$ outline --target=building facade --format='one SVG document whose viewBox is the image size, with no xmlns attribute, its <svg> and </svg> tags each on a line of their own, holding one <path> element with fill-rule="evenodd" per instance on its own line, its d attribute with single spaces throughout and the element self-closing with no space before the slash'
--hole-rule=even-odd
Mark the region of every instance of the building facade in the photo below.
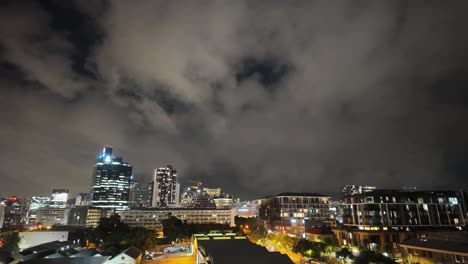
<svg viewBox="0 0 468 264">
<path fill-rule="evenodd" d="M 275 230 L 279 232 L 288 233 L 300 236 L 305 235 L 306 227 L 306 222 L 312 222 L 318 226 L 330 218 L 329 203 L 330 197 L 316 193 L 296 193 L 290 192 L 288 193 L 281 193 L 275 196 L 268 196 L 258 200 L 259 208 L 259 215 L 260 219 L 265 221 L 265 225 L 269 229 Z"/>
<path fill-rule="evenodd" d="M 69 214 L 68 225 L 74 225 L 90 227 L 97 227 L 101 218 L 109 217 L 110 210 L 103 208 L 92 208 L 88 206 L 77 206 L 73 208 L 72 207 Z"/>
<path fill-rule="evenodd" d="M 50 197 L 42 196 L 32 196 L 30 200 L 29 206 L 27 214 L 27 223 L 35 223 L 37 215 L 38 210 L 41 208 L 48 207 L 50 203 L 51 198 Z"/>
<path fill-rule="evenodd" d="M 67 225 L 68 223 L 69 214 L 70 210 L 69 208 L 40 208 L 37 213 L 36 222 L 36 224 L 40 224 L 44 227 L 46 227 L 54 225 Z"/>
<path fill-rule="evenodd" d="M 416 238 L 404 241 L 400 246 L 403 248 L 403 258 L 406 262 L 404 263 L 450 263 L 454 264 L 459 263 L 468 263 L 468 241 L 460 241 L 448 239 L 440 240 L 438 239 Z"/>
<path fill-rule="evenodd" d="M 213 197 L 213 201 L 218 209 L 232 209 L 233 207 L 233 199 L 231 196 L 227 195 L 225 195 L 221 196 Z"/>
<path fill-rule="evenodd" d="M 89 193 L 78 193 L 76 197 L 74 206 L 90 206 L 91 204 L 91 194 Z"/>
<path fill-rule="evenodd" d="M 221 193 L 221 188 L 203 188 L 203 192 L 210 196 L 214 197 L 218 197 L 221 196 L 222 192 Z"/>
<path fill-rule="evenodd" d="M 448 230 L 453 231 L 463 228 L 465 220 L 460 200 L 456 191 L 430 191 L 386 190 L 376 190 L 369 192 L 346 195 L 343 207 L 343 223 L 332 230 L 341 244 L 349 244 L 375 249 L 383 249 L 390 245 L 394 250 L 399 251 L 399 244 L 408 239 L 415 238 L 420 232 L 432 232 Z"/>
<path fill-rule="evenodd" d="M 121 216 L 121 221 L 126 223 L 131 227 L 144 227 L 149 229 L 162 230 L 162 220 L 166 219 L 171 216 L 174 216 L 181 220 L 190 224 L 223 224 L 234 225 L 234 214 L 233 210 L 217 209 L 206 209 L 184 208 L 162 208 L 158 209 L 152 209 L 130 210 L 116 212 Z"/>
<path fill-rule="evenodd" d="M 259 205 L 258 201 L 247 201 L 245 202 L 239 203 L 234 206 L 235 215 L 239 217 L 250 218 L 259 216 Z"/>
<path fill-rule="evenodd" d="M 7 230 L 12 230 L 18 228 L 22 226 L 22 217 L 24 208 L 24 204 L 25 200 L 17 196 L 10 196 L 2 202 L 2 206 L 0 206 L 0 210 L 2 210 L 3 214 L 0 213 L 0 218 L 3 218 L 1 225 L 2 230 L 6 231 Z"/>
<path fill-rule="evenodd" d="M 328 196 L 316 193 L 282 193 L 275 196 L 270 196 L 259 199 L 260 208 L 259 209 L 259 214 L 261 219 L 276 220 L 304 219 L 304 218 L 316 220 L 328 220 L 330 215 L 329 210 L 329 197 Z"/>
<path fill-rule="evenodd" d="M 345 198 L 343 224 L 347 226 L 368 227 L 374 226 L 391 227 L 438 226 L 457 226 L 464 225 L 464 219 L 457 192 L 453 191 L 403 191 L 381 190 L 374 191 L 360 194 L 350 195 Z"/>
<path fill-rule="evenodd" d="M 63 208 L 67 207 L 67 205 L 69 190 L 67 189 L 53 189 L 50 201 L 50 205 L 48 205 L 52 208 Z"/>
<path fill-rule="evenodd" d="M 376 190 L 376 188 L 375 186 L 371 186 L 353 185 L 346 185 L 343 189 L 343 194 L 348 195 L 360 194 L 368 192 L 372 192 L 372 191 Z"/>
<path fill-rule="evenodd" d="M 132 166 L 124 161 L 121 157 L 112 156 L 112 147 L 105 147 L 102 152 L 97 158 L 97 162 L 94 167 L 91 191 L 91 203 L 93 207 L 106 208 L 117 210 L 126 210 L 129 206 L 129 199 L 130 187 L 132 180 Z"/>
<path fill-rule="evenodd" d="M 136 182 L 132 182 L 130 190 L 130 195 L 129 206 L 138 208 L 139 207 L 148 207 L 147 199 L 148 197 L 148 190 L 145 188 L 141 188 L 139 184 Z"/>
<path fill-rule="evenodd" d="M 180 185 L 177 181 L 177 170 L 170 165 L 156 169 L 155 169 L 154 173 L 152 190 L 151 201 L 151 207 L 174 207 L 179 205 L 180 193 Z"/>
</svg>

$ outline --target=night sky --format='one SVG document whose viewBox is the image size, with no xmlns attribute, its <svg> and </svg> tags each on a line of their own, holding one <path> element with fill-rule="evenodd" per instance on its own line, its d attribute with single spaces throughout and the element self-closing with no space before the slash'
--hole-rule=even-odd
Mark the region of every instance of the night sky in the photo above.
<svg viewBox="0 0 468 264">
<path fill-rule="evenodd" d="M 180 179 L 200 179 L 206 187 L 220 187 L 244 200 L 285 191 L 305 191 L 335 194 L 346 184 L 376 185 L 381 188 L 412 186 L 424 189 L 468 187 L 468 1 L 114 1 L 1 1 L 0 10 L 0 195 L 50 195 L 52 188 L 70 188 L 71 192 L 89 192 L 95 158 L 105 144 L 112 145 L 115 153 L 134 166 L 134 179 L 145 184 L 150 181 L 154 168 L 170 163 L 178 169 Z"/>
</svg>

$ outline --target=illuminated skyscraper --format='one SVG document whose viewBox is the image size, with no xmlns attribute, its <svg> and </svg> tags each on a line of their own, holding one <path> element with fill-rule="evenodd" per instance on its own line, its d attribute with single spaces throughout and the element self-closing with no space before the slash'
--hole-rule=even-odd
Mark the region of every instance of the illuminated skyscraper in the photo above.
<svg viewBox="0 0 468 264">
<path fill-rule="evenodd" d="M 167 165 L 167 166 L 156 169 L 154 176 L 152 190 L 152 199 L 151 207 L 162 207 L 179 206 L 180 185 L 177 181 L 177 172 L 171 165 Z"/>
<path fill-rule="evenodd" d="M 21 220 L 24 207 L 24 200 L 16 196 L 12 196 L 5 200 L 6 201 L 1 201 L 0 205 L 0 209 L 4 208 L 2 225 L 1 223 L 2 231 L 12 230 L 21 227 L 22 223 Z M 2 216 L 0 213 L 0 219 Z"/>
<path fill-rule="evenodd" d="M 91 194 L 92 206 L 96 207 L 123 210 L 128 209 L 130 186 L 132 179 L 132 166 L 129 164 L 123 161 L 121 157 L 112 156 L 112 147 L 104 147 L 102 153 L 97 158 L 96 164 L 94 167 L 93 178 L 91 190 Z"/>
<path fill-rule="evenodd" d="M 52 191 L 52 195 L 50 201 L 50 207 L 53 208 L 65 208 L 67 204 L 69 190 L 67 189 L 55 189 Z"/>
</svg>

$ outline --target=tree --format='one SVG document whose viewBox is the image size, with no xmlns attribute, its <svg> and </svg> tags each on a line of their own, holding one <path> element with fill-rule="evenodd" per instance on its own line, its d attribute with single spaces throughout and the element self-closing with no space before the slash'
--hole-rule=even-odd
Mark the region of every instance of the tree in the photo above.
<svg viewBox="0 0 468 264">
<path fill-rule="evenodd" d="M 106 249 L 112 247 L 123 248 L 128 246 L 126 241 L 126 237 L 130 231 L 130 229 L 128 225 L 120 221 L 120 215 L 115 214 L 108 218 L 102 218 L 99 223 L 98 227 L 91 232 L 89 240 L 97 245 L 102 249 Z"/>
<path fill-rule="evenodd" d="M 155 232 L 142 227 L 131 228 L 126 224 L 120 221 L 120 215 L 113 215 L 109 218 L 102 218 L 97 228 L 86 231 L 87 239 L 92 243 L 96 244 L 101 250 L 105 250 L 111 247 L 115 247 L 120 249 L 124 249 L 129 247 L 134 246 L 144 251 L 154 248 L 157 242 Z"/>
<path fill-rule="evenodd" d="M 326 244 L 333 247 L 339 247 L 339 243 L 335 236 L 331 236 L 331 237 L 328 236 L 324 238 L 323 241 Z"/>
<path fill-rule="evenodd" d="M 326 252 L 327 246 L 325 243 L 321 242 L 310 241 L 306 239 L 300 239 L 295 245 L 293 249 L 294 251 L 303 255 L 307 257 L 311 257 L 316 259 L 320 259 L 321 255 Z"/>
<path fill-rule="evenodd" d="M 10 254 L 16 253 L 19 249 L 18 245 L 21 239 L 18 232 L 6 232 L 0 234 L 0 252 L 4 252 Z"/>
<path fill-rule="evenodd" d="M 235 216 L 235 226 L 236 224 L 235 232 L 240 234 L 243 235 L 251 235 L 255 236 L 259 238 L 265 237 L 266 233 L 267 233 L 263 223 L 262 222 L 258 217 L 247 218 Z"/>
<path fill-rule="evenodd" d="M 309 241 L 306 239 L 301 239 L 294 245 L 293 250 L 294 252 L 299 253 L 307 257 L 311 257 L 312 256 L 311 252 L 312 253 Z"/>
<path fill-rule="evenodd" d="M 272 233 L 267 235 L 266 236 L 266 237 L 259 239 L 258 242 L 266 246 L 272 246 L 276 248 L 277 249 L 287 251 L 292 251 L 294 247 L 297 243 L 297 239 L 289 236 L 287 235 L 276 233 Z"/>
<path fill-rule="evenodd" d="M 174 241 L 179 238 L 183 238 L 186 234 L 184 225 L 182 221 L 176 217 L 174 216 L 170 216 L 169 218 L 165 219 L 162 221 L 163 229 L 164 236 L 170 241 Z"/>
<path fill-rule="evenodd" d="M 393 264 L 396 262 L 391 259 L 373 251 L 369 250 L 362 250 L 356 258 L 355 261 L 356 264 L 365 264 L 371 262 L 376 262 L 389 264 Z"/>
<path fill-rule="evenodd" d="M 349 249 L 350 248 L 344 247 L 342 248 L 341 249 L 341 250 L 336 252 L 336 254 L 337 258 L 341 258 L 344 259 L 348 257 L 348 258 L 352 258 L 354 257 L 352 253 Z"/>
<path fill-rule="evenodd" d="M 127 233 L 127 236 L 125 240 L 126 244 L 134 246 L 144 251 L 149 250 L 155 247 L 157 242 L 156 234 L 152 231 L 142 227 L 137 227 L 132 229 L 131 228 L 131 232 Z"/>
</svg>

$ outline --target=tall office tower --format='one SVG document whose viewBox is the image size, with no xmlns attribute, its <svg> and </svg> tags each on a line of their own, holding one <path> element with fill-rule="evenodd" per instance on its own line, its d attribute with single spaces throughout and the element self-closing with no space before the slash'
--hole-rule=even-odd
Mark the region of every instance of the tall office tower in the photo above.
<svg viewBox="0 0 468 264">
<path fill-rule="evenodd" d="M 130 195 L 129 206 L 132 207 L 147 207 L 147 198 L 148 190 L 145 188 L 140 188 L 140 185 L 136 182 L 132 182 L 130 190 Z"/>
<path fill-rule="evenodd" d="M 50 207 L 53 208 L 65 208 L 67 204 L 69 190 L 67 189 L 54 189 L 52 192 L 52 194 L 50 202 Z"/>
<path fill-rule="evenodd" d="M 129 164 L 123 161 L 121 157 L 112 156 L 112 148 L 107 146 L 106 146 L 98 157 L 94 167 L 91 191 L 91 203 L 93 207 L 107 208 L 120 210 L 124 210 L 128 209 L 130 186 L 132 179 L 132 166 Z"/>
<path fill-rule="evenodd" d="M 167 166 L 156 169 L 154 175 L 152 191 L 152 207 L 164 207 L 179 206 L 180 185 L 177 181 L 177 172 L 171 165 L 167 165 Z"/>
<path fill-rule="evenodd" d="M 24 200 L 16 196 L 12 196 L 1 203 L 4 205 L 4 208 L 2 226 L 2 231 L 6 231 L 16 229 L 20 227 L 21 227 L 22 223 L 21 222 L 21 218 Z"/>
</svg>

